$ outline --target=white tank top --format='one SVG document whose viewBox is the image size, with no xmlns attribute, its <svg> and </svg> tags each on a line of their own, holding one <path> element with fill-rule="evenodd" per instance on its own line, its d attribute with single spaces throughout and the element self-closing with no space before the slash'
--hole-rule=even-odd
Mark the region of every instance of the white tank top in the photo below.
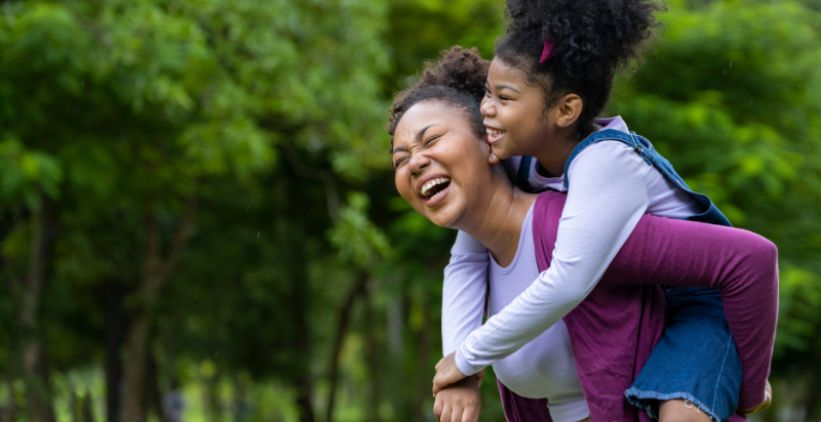
<svg viewBox="0 0 821 422">
<path fill-rule="evenodd" d="M 555 422 L 578 421 L 589 417 L 589 410 L 577 375 L 575 362 L 567 329 L 563 321 L 559 321 L 515 352 L 493 364 L 494 374 L 512 391 L 524 397 L 548 399 L 551 417 Z M 535 253 L 532 231 L 532 217 L 533 209 L 532 205 L 522 225 L 519 243 L 515 256 L 508 267 L 501 267 L 491 256 L 489 271 L 490 278 L 489 313 L 493 315 L 502 309 L 530 285 L 539 273 Z"/>
</svg>

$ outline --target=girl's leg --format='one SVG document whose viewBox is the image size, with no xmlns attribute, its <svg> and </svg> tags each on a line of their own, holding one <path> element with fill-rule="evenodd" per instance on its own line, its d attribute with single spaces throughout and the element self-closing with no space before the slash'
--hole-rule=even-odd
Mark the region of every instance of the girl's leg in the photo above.
<svg viewBox="0 0 821 422">
<path fill-rule="evenodd" d="M 646 411 L 651 418 L 665 422 L 669 420 L 701 420 L 726 421 L 736 413 L 742 378 L 741 364 L 736 349 L 725 320 L 722 303 L 716 291 L 711 289 L 667 289 L 668 321 L 663 334 L 632 386 L 625 394 L 629 402 Z M 698 419 L 694 409 L 700 410 L 707 419 Z M 688 409 L 684 404 L 685 399 L 694 408 Z M 687 414 L 694 418 L 678 418 Z M 662 408 L 666 414 L 661 415 Z"/>
<path fill-rule="evenodd" d="M 663 422 L 711 422 L 711 418 L 692 403 L 684 400 L 669 400 L 661 403 L 659 407 L 659 420 Z"/>
</svg>

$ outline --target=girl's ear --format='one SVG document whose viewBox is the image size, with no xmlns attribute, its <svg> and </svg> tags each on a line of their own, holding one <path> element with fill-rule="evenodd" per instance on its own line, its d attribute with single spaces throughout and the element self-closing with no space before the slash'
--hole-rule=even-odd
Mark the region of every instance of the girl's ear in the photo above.
<svg viewBox="0 0 821 422">
<path fill-rule="evenodd" d="M 556 125 L 563 128 L 569 127 L 575 124 L 580 116 L 583 109 L 583 103 L 582 98 L 578 95 L 573 93 L 569 93 L 564 95 L 559 99 L 554 107 L 555 119 Z"/>
</svg>

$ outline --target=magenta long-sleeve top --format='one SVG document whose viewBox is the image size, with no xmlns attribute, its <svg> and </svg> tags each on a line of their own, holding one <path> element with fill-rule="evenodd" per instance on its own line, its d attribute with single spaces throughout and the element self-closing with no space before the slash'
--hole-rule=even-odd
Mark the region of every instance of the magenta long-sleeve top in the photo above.
<svg viewBox="0 0 821 422">
<path fill-rule="evenodd" d="M 751 391 L 750 400 L 756 404 L 763 401 L 764 385 L 769 374 L 774 344 L 778 302 L 777 250 L 774 244 L 761 236 L 743 229 L 644 215 L 596 287 L 579 306 L 564 317 L 577 363 L 577 370 L 590 410 L 592 420 L 621 421 L 646 420 L 645 415 L 627 403 L 623 394 L 638 374 L 663 331 L 665 319 L 663 293 L 659 283 L 674 286 L 709 286 L 720 290 L 728 324 L 743 363 L 745 389 Z M 565 198 L 564 194 L 548 191 L 539 195 L 534 206 L 533 232 L 537 261 L 541 272 L 549 267 L 558 224 Z M 544 400 L 523 399 L 501 386 L 500 390 L 507 419 L 513 421 L 550 420 Z"/>
</svg>

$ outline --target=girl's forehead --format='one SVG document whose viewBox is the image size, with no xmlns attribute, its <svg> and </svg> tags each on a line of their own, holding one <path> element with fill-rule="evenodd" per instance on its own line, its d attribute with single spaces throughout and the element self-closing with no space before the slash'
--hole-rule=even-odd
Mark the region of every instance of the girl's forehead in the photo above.
<svg viewBox="0 0 821 422">
<path fill-rule="evenodd" d="M 506 62 L 498 57 L 494 57 L 489 66 L 488 72 L 490 77 L 491 73 L 495 76 L 499 76 L 512 77 L 524 79 L 525 73 L 517 67 L 513 65 Z"/>
</svg>

